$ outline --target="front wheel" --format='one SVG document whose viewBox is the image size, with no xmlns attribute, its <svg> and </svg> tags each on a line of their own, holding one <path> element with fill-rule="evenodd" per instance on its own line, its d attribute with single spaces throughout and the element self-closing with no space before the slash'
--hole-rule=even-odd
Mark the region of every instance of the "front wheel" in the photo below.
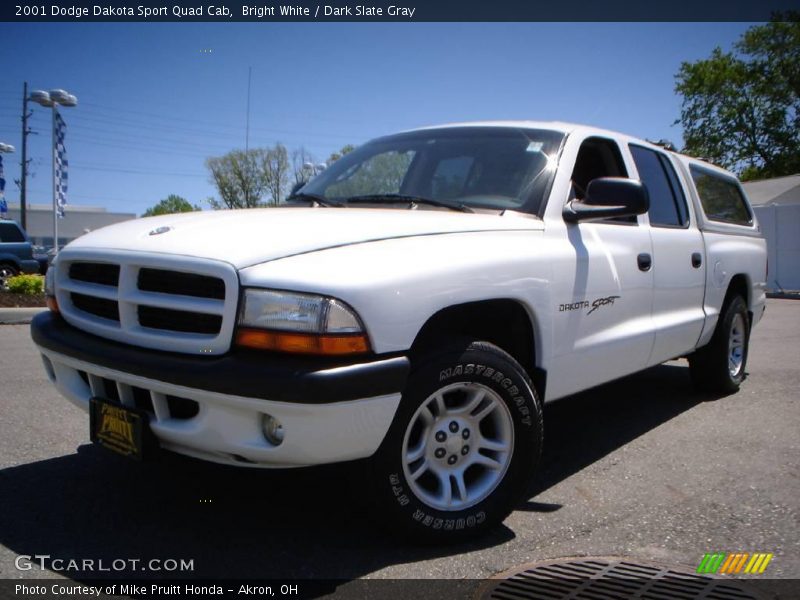
<svg viewBox="0 0 800 600">
<path fill-rule="evenodd" d="M 750 328 L 747 307 L 743 298 L 737 295 L 725 304 L 711 340 L 708 344 L 689 357 L 690 372 L 693 383 L 698 390 L 714 393 L 729 394 L 737 391 L 745 376 L 745 369 L 748 353 Z"/>
<path fill-rule="evenodd" d="M 538 397 L 524 370 L 509 354 L 486 342 L 474 342 L 441 350 L 421 361 L 411 375 L 393 423 L 373 463 L 373 476 L 377 489 L 378 518 L 397 532 L 418 541 L 438 543 L 450 543 L 478 535 L 499 523 L 509 514 L 533 473 L 540 454 L 542 442 L 542 415 Z"/>
</svg>

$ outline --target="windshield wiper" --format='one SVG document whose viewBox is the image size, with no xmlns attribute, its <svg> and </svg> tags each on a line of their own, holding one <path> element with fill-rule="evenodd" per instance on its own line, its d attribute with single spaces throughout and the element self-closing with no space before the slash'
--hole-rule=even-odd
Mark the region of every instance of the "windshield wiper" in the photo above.
<svg viewBox="0 0 800 600">
<path fill-rule="evenodd" d="M 285 201 L 300 200 L 304 200 L 310 202 L 311 205 L 342 208 L 347 207 L 343 203 L 326 198 L 322 195 L 299 192 L 288 197 Z"/>
<path fill-rule="evenodd" d="M 407 202 L 413 207 L 418 204 L 424 204 L 432 206 L 439 207 L 461 212 L 473 213 L 474 211 L 466 205 L 458 203 L 451 203 L 443 201 L 411 195 L 397 194 L 371 194 L 347 198 L 346 202 L 351 203 L 378 203 L 383 202 L 392 203 Z"/>
</svg>

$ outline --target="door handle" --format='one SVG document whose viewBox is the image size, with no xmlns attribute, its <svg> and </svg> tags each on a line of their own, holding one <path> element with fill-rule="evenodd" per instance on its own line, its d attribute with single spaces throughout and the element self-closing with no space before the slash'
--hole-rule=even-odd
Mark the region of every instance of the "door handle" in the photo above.
<svg viewBox="0 0 800 600">
<path fill-rule="evenodd" d="M 692 266 L 695 268 L 700 268 L 702 264 L 702 257 L 701 253 L 697 252 L 693 253 L 692 252 L 691 258 Z"/>
<path fill-rule="evenodd" d="M 640 253 L 637 257 L 638 266 L 640 270 L 645 272 L 650 270 L 652 266 L 652 256 L 648 253 Z"/>
</svg>

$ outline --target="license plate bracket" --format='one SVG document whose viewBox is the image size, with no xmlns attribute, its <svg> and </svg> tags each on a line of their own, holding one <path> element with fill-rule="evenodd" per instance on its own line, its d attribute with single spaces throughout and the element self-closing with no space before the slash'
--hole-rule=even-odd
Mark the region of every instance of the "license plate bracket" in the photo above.
<svg viewBox="0 0 800 600">
<path fill-rule="evenodd" d="M 132 407 L 122 405 L 102 398 L 92 397 L 90 401 L 90 437 L 92 442 L 116 453 L 132 459 L 141 461 L 151 457 L 157 448 L 157 443 L 149 426 L 149 414 L 145 411 Z"/>
</svg>

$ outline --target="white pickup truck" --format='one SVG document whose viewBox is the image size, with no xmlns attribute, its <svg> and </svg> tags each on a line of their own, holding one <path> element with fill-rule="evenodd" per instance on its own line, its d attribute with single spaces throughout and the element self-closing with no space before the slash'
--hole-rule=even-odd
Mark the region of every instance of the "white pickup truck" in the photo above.
<svg viewBox="0 0 800 600">
<path fill-rule="evenodd" d="M 366 459 L 382 521 L 415 538 L 447 542 L 479 533 L 506 518 L 535 470 L 543 439 L 542 404 L 679 357 L 688 357 L 692 380 L 703 390 L 722 394 L 736 391 L 745 376 L 749 334 L 764 312 L 767 253 L 756 219 L 736 178 L 722 169 L 618 133 L 562 123 L 488 122 L 419 129 L 373 140 L 341 158 L 295 193 L 285 207 L 172 215 L 125 222 L 87 234 L 64 248 L 47 276 L 48 311 L 32 321 L 32 333 L 50 380 L 64 396 L 90 414 L 92 440 L 137 459 L 166 450 L 210 461 L 246 467 L 294 467 Z"/>
</svg>

